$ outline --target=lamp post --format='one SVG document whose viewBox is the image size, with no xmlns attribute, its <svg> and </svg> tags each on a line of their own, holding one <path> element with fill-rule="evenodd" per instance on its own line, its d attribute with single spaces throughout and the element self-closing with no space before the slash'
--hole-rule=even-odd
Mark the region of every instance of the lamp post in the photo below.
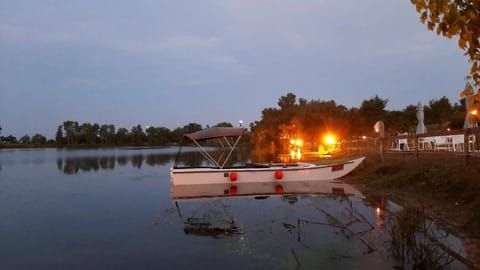
<svg viewBox="0 0 480 270">
<path fill-rule="evenodd" d="M 380 156 L 382 163 L 383 161 L 383 139 L 385 138 L 384 125 L 383 121 L 377 121 L 373 127 L 375 132 L 376 133 L 378 134 L 377 139 L 379 140 L 380 144 Z"/>
</svg>

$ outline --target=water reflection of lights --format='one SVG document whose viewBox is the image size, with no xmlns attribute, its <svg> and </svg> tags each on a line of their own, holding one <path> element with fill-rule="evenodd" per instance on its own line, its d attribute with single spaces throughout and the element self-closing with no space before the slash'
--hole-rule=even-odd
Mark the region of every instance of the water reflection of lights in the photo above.
<svg viewBox="0 0 480 270">
<path fill-rule="evenodd" d="M 377 207 L 375 213 L 376 211 L 376 219 L 375 221 L 376 225 L 380 227 L 381 226 L 384 224 L 384 210 L 383 210 L 379 207 Z"/>
</svg>

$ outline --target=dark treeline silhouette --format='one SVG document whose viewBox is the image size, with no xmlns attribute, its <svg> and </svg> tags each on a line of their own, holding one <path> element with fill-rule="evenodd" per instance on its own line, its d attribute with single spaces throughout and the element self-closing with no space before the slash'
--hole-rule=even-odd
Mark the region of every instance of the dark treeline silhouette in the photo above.
<svg viewBox="0 0 480 270">
<path fill-rule="evenodd" d="M 348 108 L 333 101 L 298 99 L 292 92 L 278 99 L 278 108 L 267 108 L 262 111 L 261 119 L 250 124 L 250 130 L 243 139 L 243 144 L 250 142 L 256 148 L 274 152 L 279 149 L 291 138 L 303 138 L 307 146 L 314 150 L 322 143 L 322 135 L 328 132 L 334 133 L 338 138 L 348 139 L 354 136 L 368 135 L 373 132 L 373 126 L 375 122 L 380 120 L 385 123 L 386 131 L 390 133 L 400 130 L 414 132 L 416 124 L 416 105 L 409 105 L 401 110 L 385 110 L 389 99 L 382 99 L 377 95 L 367 100 L 362 101 L 360 107 Z M 196 123 L 190 123 L 184 126 L 171 130 L 165 127 L 148 127 L 144 129 L 140 124 L 129 128 L 117 127 L 113 124 L 79 123 L 77 121 L 67 120 L 57 127 L 55 138 L 49 140 L 43 135 L 38 133 L 32 136 L 25 135 L 18 140 L 14 135 L 0 136 L 0 145 L 33 146 L 42 146 L 46 145 L 71 147 L 84 146 L 165 146 L 178 144 L 184 134 L 202 130 L 203 126 Z M 433 99 L 428 103 L 424 105 L 425 124 L 429 131 L 447 129 L 455 129 L 462 128 L 465 115 L 464 99 L 459 103 L 452 104 L 445 96 L 437 100 Z M 222 122 L 214 126 L 232 127 L 232 123 Z"/>
<path fill-rule="evenodd" d="M 134 126 L 129 130 L 123 127 L 117 128 L 113 124 L 81 123 L 69 120 L 63 122 L 63 124 L 58 126 L 55 137 L 55 143 L 61 146 L 88 145 L 93 146 L 97 145 L 112 146 L 161 146 L 175 144 L 180 141 L 183 134 L 202 130 L 203 128 L 200 124 L 192 123 L 176 129 L 172 131 L 165 127 L 155 127 L 151 126 L 144 129 L 141 125 Z"/>
<path fill-rule="evenodd" d="M 31 147 L 32 146 L 44 146 L 48 145 L 55 146 L 68 146 L 72 147 L 79 146 L 165 146 L 178 144 L 184 134 L 198 131 L 204 128 L 201 124 L 191 123 L 187 125 L 171 130 L 165 127 L 147 127 L 145 129 L 140 125 L 133 126 L 130 130 L 122 127 L 116 128 L 114 124 L 80 123 L 76 121 L 67 120 L 57 127 L 54 139 L 48 140 L 44 135 L 37 133 L 32 136 L 25 135 L 18 139 L 14 135 L 4 136 L 0 136 L 0 145 L 7 145 Z M 232 123 L 222 122 L 215 125 L 221 127 L 232 127 Z"/>
</svg>

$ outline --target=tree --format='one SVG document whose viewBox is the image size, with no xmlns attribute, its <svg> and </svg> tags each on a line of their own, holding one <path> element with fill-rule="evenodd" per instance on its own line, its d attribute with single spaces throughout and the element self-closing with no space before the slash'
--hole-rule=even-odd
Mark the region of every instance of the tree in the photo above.
<svg viewBox="0 0 480 270">
<path fill-rule="evenodd" d="M 437 35 L 442 35 L 450 39 L 454 36 L 459 36 L 458 45 L 461 49 L 465 51 L 469 58 L 471 65 L 470 74 L 467 78 L 471 78 L 477 86 L 480 86 L 480 1 L 476 0 L 446 0 L 442 1 L 434 0 L 410 0 L 420 15 L 420 21 L 426 25 L 430 31 L 436 31 Z"/>
<path fill-rule="evenodd" d="M 159 145 L 159 137 L 160 137 L 157 131 L 157 128 L 153 127 L 149 127 L 145 130 L 146 136 L 146 138 L 149 145 Z"/>
<path fill-rule="evenodd" d="M 59 125 L 57 128 L 56 134 L 55 136 L 55 140 L 56 144 L 61 145 L 65 144 L 65 140 L 63 136 L 62 125 Z"/>
<path fill-rule="evenodd" d="M 31 141 L 32 144 L 38 145 L 42 145 L 46 144 L 47 140 L 46 137 L 38 133 L 36 133 L 36 134 L 32 136 Z"/>
<path fill-rule="evenodd" d="M 17 138 L 15 136 L 11 135 L 4 137 L 0 137 L 0 141 L 6 143 L 14 144 L 17 143 Z"/>
<path fill-rule="evenodd" d="M 78 133 L 77 131 L 78 137 L 78 142 L 81 143 L 85 143 L 91 145 L 97 144 L 96 143 L 99 129 L 99 125 L 98 124 L 82 123 L 78 128 Z"/>
<path fill-rule="evenodd" d="M 262 111 L 262 119 L 251 125 L 251 144 L 254 145 L 254 152 L 265 152 L 260 155 L 267 157 L 273 157 L 282 152 L 286 152 L 290 147 L 291 140 L 298 139 L 303 139 L 305 149 L 313 150 L 317 150 L 319 145 L 323 143 L 323 136 L 329 132 L 341 137 L 347 136 L 349 131 L 348 118 L 348 109 L 344 106 L 338 105 L 332 100 L 328 101 L 314 100 L 308 101 L 300 97 L 298 105 L 296 102 L 296 98 L 294 94 L 290 93 L 281 97 L 278 102 L 280 109 L 274 108 L 267 108 Z"/>
<path fill-rule="evenodd" d="M 233 127 L 233 125 L 231 123 L 227 122 L 219 122 L 221 123 L 217 123 L 214 127 Z"/>
<path fill-rule="evenodd" d="M 169 129 L 165 127 L 158 127 L 157 129 L 157 133 L 159 137 L 159 143 L 160 145 L 164 145 L 168 143 L 172 140 L 171 135 L 171 133 Z"/>
<path fill-rule="evenodd" d="M 186 133 L 184 128 L 180 127 L 178 127 L 172 131 L 170 135 L 172 141 L 176 143 L 181 143 L 182 138 L 185 133 Z"/>
<path fill-rule="evenodd" d="M 378 95 L 374 95 L 376 96 L 368 100 L 364 100 L 361 105 L 358 112 L 360 119 L 356 119 L 356 125 L 361 124 L 361 132 L 367 132 L 372 130 L 375 123 L 380 120 L 385 120 L 385 115 L 386 113 L 385 108 L 388 102 L 388 99 L 381 99 Z M 352 125 L 355 125 L 353 122 Z"/>
<path fill-rule="evenodd" d="M 77 144 L 79 139 L 79 126 L 78 122 L 69 120 L 63 122 L 63 126 L 65 133 L 67 144 Z"/>
<path fill-rule="evenodd" d="M 116 133 L 115 138 L 117 145 L 124 145 L 128 144 L 129 139 L 128 134 L 128 130 L 125 128 L 119 128 Z"/>
<path fill-rule="evenodd" d="M 292 93 L 287 93 L 287 95 L 285 96 L 281 96 L 278 101 L 277 103 L 281 110 L 286 110 L 290 109 L 294 107 L 296 103 L 296 95 Z"/>
<path fill-rule="evenodd" d="M 194 123 L 189 123 L 189 124 L 184 126 L 183 128 L 186 134 L 191 133 L 199 131 L 203 129 L 203 128 L 200 124 Z"/>
<path fill-rule="evenodd" d="M 24 135 L 24 136 L 20 138 L 19 142 L 22 144 L 29 144 L 30 142 L 30 136 L 26 135 Z"/>
<path fill-rule="evenodd" d="M 448 98 L 444 96 L 438 100 L 434 99 L 430 100 L 429 105 L 425 109 L 425 124 L 437 124 L 440 129 L 444 127 L 444 124 L 450 121 L 453 114 L 453 108 Z"/>
<path fill-rule="evenodd" d="M 131 132 L 131 141 L 133 145 L 142 145 L 144 144 L 145 134 L 140 124 L 136 126 L 132 127 Z"/>
<path fill-rule="evenodd" d="M 108 125 L 104 124 L 99 127 L 99 131 L 98 132 L 101 143 L 109 145 L 112 145 L 114 141 L 115 135 L 115 126 L 113 125 Z"/>
</svg>

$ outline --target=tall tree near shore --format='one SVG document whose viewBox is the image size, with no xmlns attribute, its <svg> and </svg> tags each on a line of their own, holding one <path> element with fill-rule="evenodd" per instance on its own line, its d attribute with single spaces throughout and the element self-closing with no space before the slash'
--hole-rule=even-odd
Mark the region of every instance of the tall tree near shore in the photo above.
<svg viewBox="0 0 480 270">
<path fill-rule="evenodd" d="M 115 133 L 115 126 L 113 125 L 108 125 L 104 124 L 99 127 L 99 131 L 98 132 L 101 143 L 105 144 L 106 145 L 111 145 L 114 143 Z"/>
<path fill-rule="evenodd" d="M 385 121 L 386 113 L 385 109 L 389 99 L 383 99 L 376 95 L 368 100 L 364 100 L 361 105 L 358 112 L 359 114 L 359 119 L 357 119 L 357 126 L 359 123 L 361 128 L 362 132 L 369 132 L 373 130 L 373 126 L 376 122 L 380 120 Z M 352 127 L 356 124 L 352 123 Z"/>
<path fill-rule="evenodd" d="M 33 135 L 31 139 L 31 143 L 37 145 L 42 145 L 46 144 L 47 140 L 46 137 L 41 134 L 37 133 Z"/>
<path fill-rule="evenodd" d="M 425 124 L 436 124 L 441 129 L 450 121 L 453 114 L 454 110 L 448 98 L 444 96 L 438 100 L 430 100 L 429 105 L 425 109 Z"/>
<path fill-rule="evenodd" d="M 145 133 L 144 133 L 142 128 L 141 125 L 137 125 L 137 126 L 132 127 L 131 132 L 131 139 L 132 145 L 143 145 L 145 141 Z"/>
<path fill-rule="evenodd" d="M 251 125 L 251 143 L 254 147 L 254 152 L 268 152 L 261 155 L 267 156 L 274 156 L 289 149 L 292 140 L 297 139 L 303 139 L 304 143 L 304 147 L 309 147 L 309 150 L 317 150 L 319 145 L 323 143 L 323 136 L 330 132 L 338 136 L 345 137 L 350 134 L 349 120 L 348 116 L 349 112 L 345 106 L 337 105 L 333 100 L 329 101 L 314 100 L 308 101 L 302 98 L 300 98 L 297 104 L 295 94 L 289 93 L 285 96 L 280 97 L 277 104 L 281 108 L 267 108 L 262 111 L 262 119 Z"/>
<path fill-rule="evenodd" d="M 233 125 L 231 123 L 227 122 L 219 122 L 221 123 L 217 123 L 214 127 L 233 127 Z"/>
<path fill-rule="evenodd" d="M 63 126 L 65 133 L 67 144 L 77 144 L 78 142 L 79 136 L 79 126 L 78 122 L 68 120 L 63 122 Z"/>
<path fill-rule="evenodd" d="M 203 129 L 202 125 L 201 125 L 197 123 L 189 123 L 189 124 L 184 126 L 183 128 L 186 134 L 191 133 L 199 131 Z"/>
<path fill-rule="evenodd" d="M 116 131 L 115 136 L 115 140 L 117 145 L 124 145 L 128 144 L 129 140 L 128 134 L 128 130 L 125 128 L 120 128 Z"/>
<path fill-rule="evenodd" d="M 25 135 L 24 136 L 20 138 L 19 143 L 24 144 L 29 144 L 30 142 L 30 136 L 28 136 L 27 134 Z"/>
<path fill-rule="evenodd" d="M 455 36 L 459 37 L 458 42 L 458 46 L 465 51 L 469 58 L 469 62 L 471 63 L 470 74 L 466 79 L 472 79 L 477 86 L 480 86 L 480 0 L 446 0 L 442 1 L 436 0 L 410 0 L 420 15 L 420 21 L 427 25 L 428 30 L 435 31 L 438 35 L 442 35 L 450 39 Z"/>
<path fill-rule="evenodd" d="M 62 125 L 59 125 L 57 128 L 56 134 L 55 137 L 55 141 L 57 145 L 61 145 L 65 144 L 65 140 L 63 136 Z"/>
<path fill-rule="evenodd" d="M 280 108 L 280 110 L 288 110 L 294 108 L 296 104 L 296 95 L 290 92 L 285 96 L 281 96 L 278 101 L 277 103 Z"/>
</svg>

